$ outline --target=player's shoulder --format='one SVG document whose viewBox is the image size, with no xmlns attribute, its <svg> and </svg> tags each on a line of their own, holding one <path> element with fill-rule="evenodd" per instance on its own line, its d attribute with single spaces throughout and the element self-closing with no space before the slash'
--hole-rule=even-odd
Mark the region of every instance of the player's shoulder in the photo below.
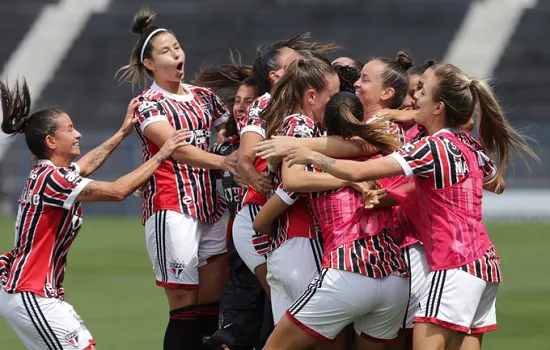
<svg viewBox="0 0 550 350">
<path fill-rule="evenodd" d="M 312 127 L 315 126 L 315 122 L 309 117 L 301 114 L 293 114 L 288 116 L 287 116 L 284 121 L 285 124 L 290 125 L 294 124 L 299 125 L 304 125 Z"/>
<path fill-rule="evenodd" d="M 183 85 L 186 90 L 196 95 L 203 95 L 201 96 L 208 95 L 214 95 L 214 93 L 212 89 L 204 87 L 202 87 L 190 84 L 184 83 Z"/>
<path fill-rule="evenodd" d="M 271 100 L 271 95 L 268 93 L 266 93 L 262 95 L 257 97 L 253 102 L 253 104 L 255 103 L 259 105 L 264 106 Z"/>
<path fill-rule="evenodd" d="M 156 101 L 161 98 L 163 97 L 163 93 L 151 87 L 148 88 L 144 89 L 137 97 L 140 102 L 151 101 Z"/>
</svg>

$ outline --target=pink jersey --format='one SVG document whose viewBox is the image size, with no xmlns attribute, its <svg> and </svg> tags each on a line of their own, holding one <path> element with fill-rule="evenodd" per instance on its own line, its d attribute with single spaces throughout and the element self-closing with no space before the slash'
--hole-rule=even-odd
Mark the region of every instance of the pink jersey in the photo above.
<svg viewBox="0 0 550 350">
<path fill-rule="evenodd" d="M 494 165 L 482 151 L 478 143 L 466 132 L 442 130 L 434 135 L 423 138 L 414 143 L 406 145 L 392 155 L 400 164 L 407 175 L 415 175 L 416 190 L 402 200 L 401 205 L 408 215 L 426 248 L 426 259 L 432 271 L 455 268 L 461 268 L 483 279 L 498 283 L 501 278 L 500 267 L 498 257 L 488 236 L 482 220 L 482 206 L 483 183 L 494 171 Z M 471 264 L 476 261 L 480 264 Z"/>
<path fill-rule="evenodd" d="M 346 187 L 337 191 L 321 193 L 317 196 L 310 197 L 309 204 L 321 231 L 324 248 L 323 268 L 333 268 L 361 274 L 373 278 L 382 278 L 387 275 L 396 272 L 405 274 L 406 268 L 398 244 L 392 234 L 393 223 L 392 209 L 373 210 L 365 209 L 362 194 L 349 187 Z M 383 187 L 390 188 L 403 182 L 404 175 L 393 178 L 382 179 L 380 182 Z M 371 156 L 356 158 L 357 162 L 381 157 L 377 154 Z"/>
<path fill-rule="evenodd" d="M 418 124 L 416 124 L 412 126 L 412 127 L 405 131 L 405 139 L 407 143 L 415 140 L 419 138 L 425 132 L 425 128 Z"/>
<path fill-rule="evenodd" d="M 386 229 L 391 229 L 393 225 L 392 210 L 390 209 L 375 210 L 365 209 L 362 194 L 350 187 L 345 187 L 338 191 L 332 193 L 328 193 L 309 200 L 310 207 L 320 227 L 322 235 L 325 251 L 330 251 L 346 243 L 362 238 L 374 235 Z M 392 178 L 387 178 L 379 181 L 384 188 L 396 181 Z M 379 154 L 373 156 L 356 158 L 357 161 L 366 161 L 373 158 L 379 158 Z"/>
<path fill-rule="evenodd" d="M 67 262 L 67 254 L 82 225 L 82 213 L 81 204 L 75 201 L 81 191 L 91 180 L 81 177 L 77 165 L 73 164 L 68 168 L 58 167 L 48 160 L 42 160 L 31 170 L 19 202 L 19 209 L 15 227 L 15 243 L 12 251 L 0 257 L 0 274 L 4 288 L 8 293 L 31 292 L 44 297 L 62 298 L 63 294 L 62 284 Z"/>
</svg>

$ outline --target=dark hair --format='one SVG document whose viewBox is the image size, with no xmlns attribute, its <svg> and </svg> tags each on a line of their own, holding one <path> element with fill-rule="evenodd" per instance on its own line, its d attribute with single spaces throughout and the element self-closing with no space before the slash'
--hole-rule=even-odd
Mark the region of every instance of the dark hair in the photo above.
<svg viewBox="0 0 550 350">
<path fill-rule="evenodd" d="M 238 130 L 236 120 L 233 115 L 233 118 L 229 118 L 226 124 L 226 136 L 231 136 L 238 135 Z M 256 81 L 253 77 L 248 77 L 239 83 L 237 90 L 242 86 L 252 87 L 257 91 L 259 96 L 259 90 Z M 236 92 L 235 92 L 231 101 L 227 104 L 231 111 L 233 111 L 233 106 L 235 99 Z"/>
<path fill-rule="evenodd" d="M 350 66 L 334 65 L 335 68 L 339 77 L 340 83 L 340 92 L 350 92 L 354 94 L 355 90 L 354 83 L 359 79 L 360 75 L 360 71 L 354 67 Z"/>
<path fill-rule="evenodd" d="M 323 123 L 327 131 L 327 135 L 338 135 L 344 138 L 359 137 L 366 141 L 366 142 L 387 153 L 391 153 L 400 146 L 398 139 L 393 135 L 387 133 L 387 126 L 385 122 L 381 120 L 372 122 L 367 124 L 363 123 L 364 110 L 361 101 L 354 93 L 348 92 L 339 92 L 330 99 L 326 106 Z"/>
<path fill-rule="evenodd" d="M 151 10 L 145 6 L 137 12 L 133 19 L 131 30 L 134 34 L 138 34 L 139 38 L 133 49 L 130 57 L 129 64 L 124 66 L 117 71 L 116 76 L 120 75 L 118 80 L 122 82 L 126 81 L 131 82 L 134 87 L 142 77 L 145 84 L 147 77 L 152 77 L 152 72 L 147 69 L 141 61 L 141 52 L 148 36 L 156 30 L 161 28 L 152 25 L 156 15 L 155 11 Z M 173 31 L 165 29 L 167 30 L 155 33 L 148 41 L 143 51 L 143 57 L 151 59 L 152 47 L 153 49 L 152 42 L 155 37 L 165 32 L 168 32 L 174 35 Z"/>
<path fill-rule="evenodd" d="M 410 67 L 411 69 L 413 62 L 408 53 L 404 51 L 399 51 L 395 59 L 385 58 L 377 58 L 373 59 L 383 62 L 386 66 L 385 70 L 381 73 L 384 87 L 392 87 L 395 91 L 394 95 L 392 98 L 388 107 L 392 109 L 398 109 L 401 105 L 408 92 L 409 81 L 407 72 Z"/>
<path fill-rule="evenodd" d="M 409 75 L 422 75 L 427 69 L 436 65 L 438 61 L 434 60 L 428 60 L 421 64 L 422 65 L 412 67 L 408 72 Z"/>
<path fill-rule="evenodd" d="M 302 104 L 304 94 L 308 88 L 312 88 L 320 92 L 326 87 L 327 83 L 326 74 L 336 74 L 334 67 L 321 60 L 315 58 L 313 59 L 300 59 L 293 62 L 289 65 L 284 76 L 275 86 L 270 102 L 261 114 L 262 119 L 266 122 L 266 138 L 269 138 L 276 133 L 281 126 L 285 117 L 294 113 Z"/>
<path fill-rule="evenodd" d="M 326 43 L 322 42 L 310 41 L 310 33 L 306 33 L 304 34 L 287 39 L 279 41 L 266 47 L 260 47 L 257 51 L 257 56 L 253 64 L 253 72 L 254 76 L 257 80 L 260 91 L 260 95 L 270 91 L 271 85 L 269 78 L 269 72 L 280 69 L 277 61 L 279 57 L 281 49 L 285 47 L 299 52 L 303 50 L 311 51 L 312 55 L 313 53 L 325 55 L 337 50 L 341 47 L 332 43 Z"/>
<path fill-rule="evenodd" d="M 227 88 L 236 90 L 242 85 L 245 79 L 252 77 L 252 66 L 243 64 L 240 52 L 235 49 L 229 49 L 230 63 L 211 67 L 201 68 L 195 76 L 195 78 L 192 83 L 195 85 L 215 89 L 223 89 Z"/>
<path fill-rule="evenodd" d="M 349 58 L 352 62 L 351 66 L 350 64 L 349 66 L 354 68 L 360 71 L 362 69 L 365 64 L 365 63 L 362 62 L 357 60 L 350 57 L 346 57 Z M 336 66 L 342 66 L 344 65 L 338 64 L 333 65 Z"/>
<path fill-rule="evenodd" d="M 46 158 L 46 154 L 45 139 L 47 135 L 54 136 L 57 128 L 57 117 L 64 112 L 56 109 L 50 109 L 40 110 L 30 114 L 31 99 L 27 84 L 24 79 L 21 85 L 18 81 L 12 89 L 2 82 L 0 82 L 0 89 L 3 117 L 1 128 L 4 133 L 12 136 L 24 133 L 27 145 L 29 149 L 37 158 L 42 159 Z"/>
<path fill-rule="evenodd" d="M 445 123 L 447 127 L 454 128 L 466 124 L 476 111 L 478 116 L 479 136 L 484 149 L 492 156 L 499 158 L 498 167 L 496 176 L 491 181 L 496 181 L 502 177 L 506 168 L 511 147 L 521 155 L 521 150 L 538 160 L 538 158 L 532 149 L 526 144 L 524 136 L 513 128 L 508 122 L 490 86 L 485 82 L 475 79 L 470 79 L 465 73 L 455 66 L 450 64 L 437 65 L 434 73 L 437 80 L 437 86 L 433 87 L 433 101 L 445 103 Z"/>
</svg>

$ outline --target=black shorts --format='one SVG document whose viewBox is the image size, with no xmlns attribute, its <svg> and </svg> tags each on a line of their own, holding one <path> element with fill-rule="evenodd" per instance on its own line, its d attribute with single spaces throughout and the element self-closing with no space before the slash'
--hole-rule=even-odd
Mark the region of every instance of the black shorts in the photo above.
<svg viewBox="0 0 550 350">
<path fill-rule="evenodd" d="M 220 329 L 232 323 L 236 325 L 239 330 L 236 344 L 240 346 L 255 346 L 261 348 L 273 329 L 273 319 L 269 299 L 256 277 L 248 268 L 239 256 L 235 249 L 231 237 L 228 242 L 230 275 L 228 277 L 220 305 Z"/>
</svg>

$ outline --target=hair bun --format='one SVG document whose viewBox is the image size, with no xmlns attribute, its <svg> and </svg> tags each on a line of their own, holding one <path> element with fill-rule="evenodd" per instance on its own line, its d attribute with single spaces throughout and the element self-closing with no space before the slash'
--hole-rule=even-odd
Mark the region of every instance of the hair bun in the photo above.
<svg viewBox="0 0 550 350">
<path fill-rule="evenodd" d="M 156 16 L 156 12 L 146 7 L 144 7 L 137 12 L 133 19 L 131 30 L 133 33 L 141 35 L 143 34 L 145 30 L 151 26 Z"/>
<path fill-rule="evenodd" d="M 406 71 L 412 67 L 413 65 L 413 61 L 409 54 L 407 52 L 403 51 L 399 51 L 396 57 L 395 61 L 402 69 Z"/>
</svg>

